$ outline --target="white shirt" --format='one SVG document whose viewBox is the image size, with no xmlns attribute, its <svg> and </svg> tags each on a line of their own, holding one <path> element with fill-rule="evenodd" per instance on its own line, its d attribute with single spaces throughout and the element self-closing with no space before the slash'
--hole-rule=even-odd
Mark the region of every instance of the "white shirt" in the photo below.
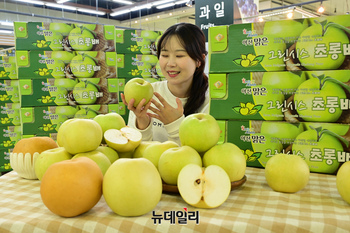
<svg viewBox="0 0 350 233">
<path fill-rule="evenodd" d="M 168 141 L 174 141 L 180 145 L 179 132 L 179 127 L 181 123 L 185 117 L 183 116 L 171 123 L 164 125 L 162 122 L 155 118 L 151 118 L 151 123 L 147 128 L 143 130 L 139 130 L 142 134 L 142 141 L 157 141 L 161 142 Z M 170 91 L 167 85 L 167 81 L 160 81 L 158 82 L 151 83 L 155 92 L 158 92 L 165 100 L 168 104 L 177 109 L 176 97 Z M 209 93 L 207 90 L 205 101 L 202 105 L 197 112 L 200 113 L 205 113 L 209 114 Z M 136 124 L 136 115 L 131 111 L 129 111 L 128 126 L 137 129 Z M 185 106 L 188 98 L 180 98 L 183 106 Z M 154 105 L 151 106 L 155 107 Z"/>
</svg>

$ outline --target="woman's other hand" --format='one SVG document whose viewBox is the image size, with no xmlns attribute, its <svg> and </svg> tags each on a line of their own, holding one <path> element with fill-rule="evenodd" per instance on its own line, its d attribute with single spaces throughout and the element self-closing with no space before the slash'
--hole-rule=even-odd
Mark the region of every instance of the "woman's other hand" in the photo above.
<svg viewBox="0 0 350 233">
<path fill-rule="evenodd" d="M 148 113 L 149 116 L 157 119 L 161 121 L 165 125 L 169 124 L 178 119 L 183 115 L 183 111 L 184 111 L 181 100 L 178 98 L 176 98 L 177 108 L 175 108 L 168 104 L 165 100 L 159 93 L 155 92 L 154 91 L 154 96 L 156 96 L 159 101 L 159 102 L 156 100 L 152 98 L 151 102 L 155 105 L 156 108 L 149 106 L 149 109 L 154 113 Z"/>
</svg>

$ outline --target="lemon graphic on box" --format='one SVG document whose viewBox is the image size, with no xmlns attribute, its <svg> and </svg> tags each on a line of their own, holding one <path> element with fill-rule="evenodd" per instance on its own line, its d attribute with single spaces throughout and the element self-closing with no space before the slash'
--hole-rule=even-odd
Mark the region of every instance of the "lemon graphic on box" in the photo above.
<svg viewBox="0 0 350 233">
<path fill-rule="evenodd" d="M 33 43 L 34 46 L 38 48 L 44 48 L 48 47 L 51 43 L 50 41 L 41 40 L 37 40 L 37 41 Z"/>
<path fill-rule="evenodd" d="M 0 167 L 1 168 L 7 170 L 11 169 L 11 167 L 10 163 L 5 163 L 4 165 Z"/>
<path fill-rule="evenodd" d="M 260 158 L 261 154 L 261 152 L 255 152 L 250 149 L 245 149 L 247 150 L 242 150 L 243 153 L 246 159 L 246 162 L 254 162 L 258 159 Z"/>
<path fill-rule="evenodd" d="M 127 49 L 130 50 L 132 52 L 136 52 L 140 51 L 140 50 L 142 47 L 143 46 L 131 45 L 130 48 Z"/>
<path fill-rule="evenodd" d="M 131 74 L 132 76 L 136 76 L 141 75 L 142 71 L 137 69 L 133 69 L 132 71 L 131 69 Z"/>
<path fill-rule="evenodd" d="M 8 101 L 13 97 L 6 94 L 3 95 L 0 95 L 0 100 L 1 102 Z"/>
<path fill-rule="evenodd" d="M 50 124 L 43 124 L 43 126 L 38 128 L 41 130 L 44 131 L 50 131 L 55 129 L 56 127 L 56 125 L 53 125 L 49 123 Z"/>
<path fill-rule="evenodd" d="M 8 62 L 10 63 L 5 63 L 4 66 L 5 71 L 1 71 L 0 76 L 0 77 L 4 78 L 17 79 L 17 70 L 16 63 L 14 62 Z"/>
<path fill-rule="evenodd" d="M 0 78 L 4 78 L 9 76 L 10 72 L 1 71 L 0 74 Z"/>
<path fill-rule="evenodd" d="M 3 125 L 8 124 L 12 122 L 12 119 L 11 119 L 7 117 L 4 117 L 0 118 L 1 125 L 2 123 Z"/>
<path fill-rule="evenodd" d="M 241 106 L 236 106 L 232 108 L 232 110 L 244 116 L 250 115 L 254 115 L 259 112 L 262 108 L 264 106 L 260 105 L 255 105 L 254 103 L 250 102 L 245 103 L 241 102 L 240 105 Z"/>
<path fill-rule="evenodd" d="M 261 62 L 263 60 L 264 56 L 262 55 L 257 56 L 253 54 L 249 54 L 245 55 L 246 54 L 241 54 L 241 58 L 234 59 L 233 62 L 238 65 L 244 67 L 248 67 L 255 66 Z"/>
<path fill-rule="evenodd" d="M 265 120 L 282 120 L 284 116 L 282 110 L 282 104 L 284 100 L 284 95 L 279 92 L 275 92 L 271 87 L 267 86 L 255 85 L 257 86 L 252 86 L 252 100 L 247 102 L 240 102 L 240 105 L 232 107 L 233 111 L 243 116 L 249 116 L 254 115 L 258 113 Z"/>
<path fill-rule="evenodd" d="M 51 74 L 52 70 L 53 69 L 43 68 L 39 68 L 38 71 L 33 72 L 37 74 L 40 76 L 47 76 Z"/>
<path fill-rule="evenodd" d="M 43 96 L 39 99 L 38 100 L 38 101 L 45 104 L 48 103 L 52 103 L 55 99 L 55 97 L 47 96 Z"/>
<path fill-rule="evenodd" d="M 14 146 L 15 144 L 15 142 L 10 140 L 5 140 L 7 141 L 2 141 L 4 142 L 0 143 L 0 147 L 6 148 L 10 148 Z"/>
</svg>

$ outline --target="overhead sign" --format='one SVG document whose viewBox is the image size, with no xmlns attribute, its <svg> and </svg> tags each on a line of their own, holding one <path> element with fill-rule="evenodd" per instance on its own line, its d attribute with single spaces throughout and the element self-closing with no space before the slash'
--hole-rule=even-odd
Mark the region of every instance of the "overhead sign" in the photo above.
<svg viewBox="0 0 350 233">
<path fill-rule="evenodd" d="M 196 1 L 195 6 L 195 20 L 197 27 L 201 28 L 207 39 L 208 37 L 208 31 L 210 27 L 222 25 L 229 25 L 233 24 L 234 14 L 234 4 L 235 0 L 199 0 L 201 1 Z"/>
</svg>

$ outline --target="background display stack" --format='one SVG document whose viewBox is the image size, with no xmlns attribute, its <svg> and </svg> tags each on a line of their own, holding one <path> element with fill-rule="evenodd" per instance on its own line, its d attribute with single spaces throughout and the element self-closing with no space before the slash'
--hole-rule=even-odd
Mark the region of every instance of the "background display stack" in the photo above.
<svg viewBox="0 0 350 233">
<path fill-rule="evenodd" d="M 350 160 L 349 138 L 350 132 L 350 113 L 349 109 L 350 85 L 350 45 L 349 40 L 350 36 L 350 15 L 324 17 L 278 21 L 263 22 L 247 24 L 211 27 L 209 33 L 210 66 L 209 72 L 211 104 L 210 112 L 218 121 L 222 129 L 222 142 L 227 141 L 235 144 L 241 148 L 247 158 L 247 166 L 264 167 L 270 157 L 280 152 L 298 154 L 308 163 L 311 172 L 326 173 L 335 173 L 341 163 Z"/>
<path fill-rule="evenodd" d="M 164 80 L 158 63 L 157 52 L 156 47 L 157 41 L 160 37 L 162 33 L 161 31 L 142 30 L 122 29 L 116 29 L 116 40 L 117 62 L 117 71 L 119 83 L 119 93 L 123 93 L 125 84 L 132 78 L 142 78 L 149 82 L 154 82 Z M 120 107 L 119 112 L 127 123 L 129 111 L 123 103 L 120 103 Z"/>
<path fill-rule="evenodd" d="M 4 50 L 0 55 L 0 124 L 0 173 L 5 172 L 11 170 L 10 161 L 10 154 L 14 147 L 15 143 L 21 139 L 20 105 L 20 102 L 18 86 L 18 79 L 16 67 L 15 56 L 15 50 Z"/>
<path fill-rule="evenodd" d="M 54 23 L 30 22 L 15 22 L 14 27 L 15 31 L 16 53 L 17 70 L 19 81 L 19 88 L 21 107 L 21 115 L 22 137 L 45 136 L 55 137 L 61 124 L 66 120 L 72 118 L 92 118 L 98 114 L 104 114 L 110 112 L 118 112 L 118 84 L 116 74 L 115 28 L 111 25 Z"/>
</svg>

